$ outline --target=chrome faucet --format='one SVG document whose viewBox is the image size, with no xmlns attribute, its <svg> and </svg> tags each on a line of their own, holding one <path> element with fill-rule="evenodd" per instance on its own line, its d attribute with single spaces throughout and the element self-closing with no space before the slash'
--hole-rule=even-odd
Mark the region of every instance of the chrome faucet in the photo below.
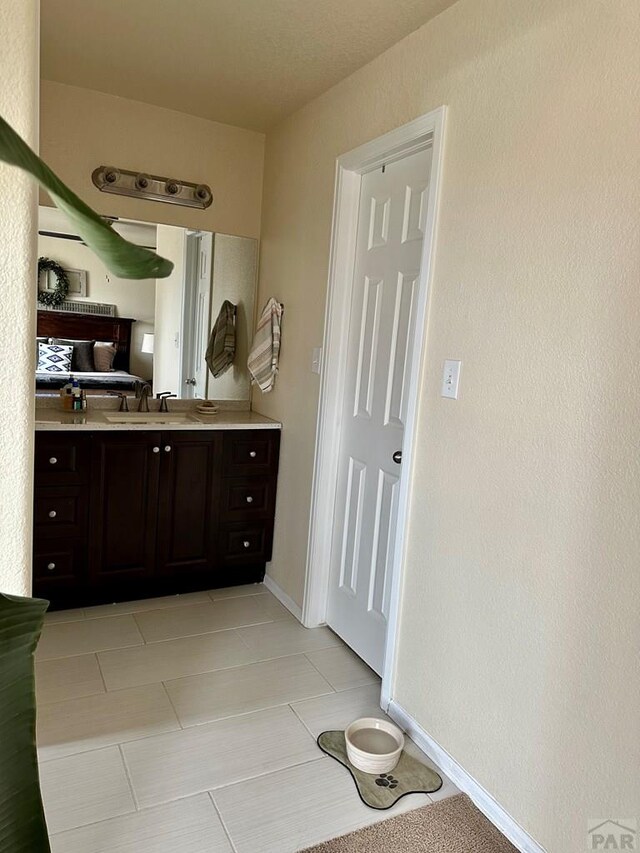
<svg viewBox="0 0 640 853">
<path fill-rule="evenodd" d="M 152 387 L 147 383 L 142 383 L 136 390 L 136 394 L 139 398 L 138 408 L 138 412 L 149 412 L 148 398 L 152 393 Z"/>
<path fill-rule="evenodd" d="M 156 399 L 160 400 L 159 412 L 168 412 L 168 408 L 167 401 L 168 398 L 174 398 L 178 396 L 174 393 L 168 392 L 160 392 L 156 394 Z"/>
</svg>

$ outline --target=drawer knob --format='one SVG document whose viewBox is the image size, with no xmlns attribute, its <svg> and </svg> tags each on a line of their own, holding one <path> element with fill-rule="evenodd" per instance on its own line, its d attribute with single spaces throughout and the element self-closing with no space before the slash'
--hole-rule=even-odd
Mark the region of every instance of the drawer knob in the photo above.
<svg viewBox="0 0 640 853">
<path fill-rule="evenodd" d="M 48 514 L 50 518 L 54 518 L 57 516 L 57 512 L 54 510 L 50 510 L 48 513 Z"/>
<path fill-rule="evenodd" d="M 250 504 L 253 503 L 254 498 L 251 496 L 247 496 L 246 498 L 246 502 Z"/>
<path fill-rule="evenodd" d="M 56 566 L 55 562 L 49 562 L 47 565 L 47 569 L 51 571 L 55 569 L 56 567 Z"/>
<path fill-rule="evenodd" d="M 53 465 L 57 464 L 58 459 L 54 456 L 53 456 L 49 458 L 49 462 L 52 466 Z"/>
<path fill-rule="evenodd" d="M 249 452 L 249 456 L 252 458 L 255 458 L 257 454 L 255 450 L 253 450 Z"/>
<path fill-rule="evenodd" d="M 164 451 L 166 452 L 170 452 L 172 449 L 173 448 L 169 445 L 167 445 L 164 447 Z"/>
<path fill-rule="evenodd" d="M 159 453 L 160 451 L 160 447 L 158 446 L 154 446 L 152 449 L 153 453 Z"/>
<path fill-rule="evenodd" d="M 243 541 L 243 547 L 246 549 L 250 548 L 251 543 L 247 540 L 244 540 L 246 541 Z"/>
</svg>

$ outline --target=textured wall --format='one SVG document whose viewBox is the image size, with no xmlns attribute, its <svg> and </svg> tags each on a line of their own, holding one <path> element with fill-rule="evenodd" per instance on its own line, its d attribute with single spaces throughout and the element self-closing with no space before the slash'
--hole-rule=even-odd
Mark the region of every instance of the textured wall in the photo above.
<svg viewBox="0 0 640 853">
<path fill-rule="evenodd" d="M 251 237 L 259 237 L 264 147 L 264 134 L 229 126 L 132 100 L 43 80 L 41 90 L 41 153 L 50 166 L 88 203 L 101 213 L 135 219 Z M 102 164 L 209 184 L 214 194 L 214 203 L 206 211 L 101 193 L 91 182 L 92 170 Z"/>
<path fill-rule="evenodd" d="M 640 706 L 639 627 L 640 479 L 638 233 L 638 7 L 635 0 L 463 0 L 277 127 L 267 138 L 259 303 L 272 293 L 286 304 L 281 371 L 274 394 L 254 397 L 257 410 L 285 421 L 275 551 L 269 574 L 300 604 L 303 588 L 318 382 L 309 371 L 311 348 L 322 340 L 335 156 L 444 103 L 449 105 L 441 210 L 421 399 L 395 697 L 549 851 L 582 851 L 588 818 L 637 816 L 640 799 L 638 712 Z M 460 399 L 456 403 L 439 397 L 440 368 L 446 356 L 463 359 Z"/>
<path fill-rule="evenodd" d="M 35 297 L 35 246 L 36 190 L 21 172 L 0 165 L 0 361 L 7 369 L 0 387 L 0 480 L 1 484 L 0 515 L 0 592 L 28 595 L 31 583 L 31 544 L 33 444 Z M 38 10 L 37 0 L 4 0 L 0 5 L 0 32 L 12 36 L 3 38 L 3 46 L 0 52 L 0 113 L 32 146 L 37 144 Z"/>
</svg>

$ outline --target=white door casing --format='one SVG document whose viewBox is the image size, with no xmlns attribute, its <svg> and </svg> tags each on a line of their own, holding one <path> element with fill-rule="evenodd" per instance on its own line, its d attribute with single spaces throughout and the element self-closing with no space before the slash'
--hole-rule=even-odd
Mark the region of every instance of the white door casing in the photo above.
<svg viewBox="0 0 640 853">
<path fill-rule="evenodd" d="M 332 547 L 327 622 L 376 672 L 382 673 L 387 628 L 401 465 L 397 458 L 402 451 L 407 408 L 407 369 L 411 362 L 416 308 L 420 287 L 420 273 L 432 151 L 431 146 L 362 175 L 348 341 Z"/>
<path fill-rule="evenodd" d="M 387 587 L 388 603 L 388 625 L 383 669 L 381 707 L 386 708 L 393 697 L 396 643 L 404 557 L 407 509 L 409 499 L 420 380 L 423 359 L 428 299 L 442 162 L 446 107 L 441 107 L 338 158 L 336 165 L 336 179 L 319 410 L 306 576 L 303 606 L 303 623 L 308 627 L 324 624 L 327 616 L 332 546 L 332 532 L 337 496 L 338 463 L 346 376 L 344 368 L 347 358 L 352 285 L 356 254 L 357 223 L 362 175 L 376 168 L 428 147 L 432 149 L 431 178 L 428 191 L 420 274 L 420 287 L 415 305 L 414 340 L 411 359 L 406 366 L 406 408 L 402 468 L 403 474 L 397 486 L 397 521 L 390 582 Z"/>
<path fill-rule="evenodd" d="M 182 394 L 189 398 L 205 399 L 207 395 L 207 366 L 204 358 L 207 347 L 211 323 L 211 302 L 213 243 L 214 235 L 207 232 L 189 232 L 187 235 L 185 267 L 185 277 L 182 326 L 183 356 Z"/>
</svg>

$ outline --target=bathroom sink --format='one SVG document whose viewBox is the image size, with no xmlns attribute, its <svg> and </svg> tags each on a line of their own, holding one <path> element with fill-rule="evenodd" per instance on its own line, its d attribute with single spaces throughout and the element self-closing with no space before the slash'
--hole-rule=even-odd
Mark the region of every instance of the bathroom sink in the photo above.
<svg viewBox="0 0 640 853">
<path fill-rule="evenodd" d="M 181 424 L 185 423 L 196 422 L 188 413 L 145 412 L 117 412 L 103 415 L 109 423 L 116 424 Z"/>
</svg>

